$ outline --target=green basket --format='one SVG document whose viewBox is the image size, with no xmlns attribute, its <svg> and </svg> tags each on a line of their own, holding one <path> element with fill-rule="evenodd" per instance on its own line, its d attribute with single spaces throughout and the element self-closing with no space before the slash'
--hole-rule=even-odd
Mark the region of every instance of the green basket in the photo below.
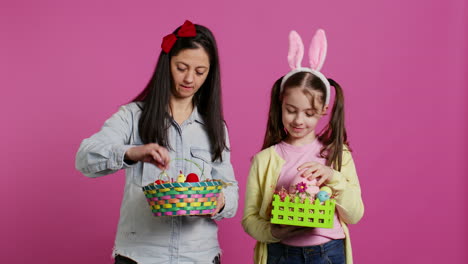
<svg viewBox="0 0 468 264">
<path fill-rule="evenodd" d="M 322 204 L 318 198 L 312 204 L 309 198 L 302 200 L 298 197 L 292 199 L 288 196 L 286 196 L 283 202 L 278 194 L 274 194 L 272 204 L 273 209 L 271 213 L 272 215 L 270 222 L 274 224 L 278 224 L 310 227 L 329 228 L 333 228 L 335 208 L 336 201 L 333 199 L 329 199 Z"/>
</svg>

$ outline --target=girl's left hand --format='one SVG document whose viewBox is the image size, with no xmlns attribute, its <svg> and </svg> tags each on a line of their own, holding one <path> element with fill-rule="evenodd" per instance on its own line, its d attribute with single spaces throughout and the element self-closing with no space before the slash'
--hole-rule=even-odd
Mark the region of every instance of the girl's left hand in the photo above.
<svg viewBox="0 0 468 264">
<path fill-rule="evenodd" d="M 309 182 L 310 180 L 317 179 L 317 186 L 321 186 L 325 181 L 329 181 L 332 180 L 334 174 L 334 170 L 331 168 L 323 164 L 316 162 L 306 162 L 298 167 L 298 171 L 300 171 L 304 170 L 301 176 L 307 178 L 308 178 Z"/>
<path fill-rule="evenodd" d="M 210 215 L 212 216 L 216 215 L 218 213 L 224 208 L 225 202 L 224 196 L 223 192 L 220 192 L 220 194 L 217 198 L 217 205 L 215 211 Z"/>
</svg>

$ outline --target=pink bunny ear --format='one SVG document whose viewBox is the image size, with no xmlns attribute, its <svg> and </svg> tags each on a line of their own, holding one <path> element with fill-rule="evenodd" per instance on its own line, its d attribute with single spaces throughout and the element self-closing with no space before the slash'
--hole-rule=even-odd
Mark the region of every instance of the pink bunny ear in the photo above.
<svg viewBox="0 0 468 264">
<path fill-rule="evenodd" d="M 290 68 L 293 69 L 300 68 L 304 53 L 304 46 L 301 38 L 297 32 L 295 31 L 291 31 L 289 35 L 289 43 L 288 60 Z"/>
<path fill-rule="evenodd" d="M 310 48 L 309 51 L 309 58 L 311 67 L 313 70 L 320 71 L 324 63 L 326 57 L 327 49 L 327 42 L 325 34 L 325 30 L 319 29 L 315 34 L 311 42 Z"/>
</svg>

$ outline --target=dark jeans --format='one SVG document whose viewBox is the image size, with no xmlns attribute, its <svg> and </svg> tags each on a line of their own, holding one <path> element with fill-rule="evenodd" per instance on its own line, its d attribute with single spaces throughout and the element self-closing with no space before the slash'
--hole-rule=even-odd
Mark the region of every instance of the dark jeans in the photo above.
<svg viewBox="0 0 468 264">
<path fill-rule="evenodd" d="M 299 247 L 290 246 L 279 243 L 267 244 L 268 252 L 268 257 L 267 264 L 307 264 L 311 263 L 316 264 L 345 264 L 346 262 L 345 258 L 344 241 L 343 239 L 329 241 L 324 244 L 315 246 Z"/>
<path fill-rule="evenodd" d="M 119 255 L 118 254 L 115 258 L 115 264 L 136 264 L 138 263 L 133 260 L 129 258 Z"/>
<path fill-rule="evenodd" d="M 119 255 L 118 254 L 115 258 L 115 264 L 136 264 L 138 263 L 129 258 Z M 220 257 L 219 255 L 215 257 L 212 263 L 215 264 L 220 264 Z"/>
</svg>

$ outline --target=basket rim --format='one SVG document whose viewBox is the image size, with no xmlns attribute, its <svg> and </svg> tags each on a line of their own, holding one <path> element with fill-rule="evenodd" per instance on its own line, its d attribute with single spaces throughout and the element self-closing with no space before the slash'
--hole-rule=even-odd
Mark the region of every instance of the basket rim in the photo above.
<svg viewBox="0 0 468 264">
<path fill-rule="evenodd" d="M 286 196 L 282 201 L 281 198 L 278 194 L 274 194 L 273 196 L 272 203 L 287 204 L 297 204 L 295 205 L 302 204 L 309 204 L 325 206 L 333 206 L 336 204 L 336 200 L 332 198 L 322 202 L 317 198 L 313 199 L 311 199 L 307 197 L 302 200 L 298 197 L 291 198 L 290 196 Z"/>
<path fill-rule="evenodd" d="M 204 187 L 215 186 L 219 186 L 223 184 L 220 180 L 210 180 L 212 181 L 196 182 L 183 182 L 179 183 L 177 182 L 169 183 L 157 184 L 151 183 L 141 188 L 145 191 L 148 190 L 155 190 L 171 188 L 196 187 Z"/>
</svg>

